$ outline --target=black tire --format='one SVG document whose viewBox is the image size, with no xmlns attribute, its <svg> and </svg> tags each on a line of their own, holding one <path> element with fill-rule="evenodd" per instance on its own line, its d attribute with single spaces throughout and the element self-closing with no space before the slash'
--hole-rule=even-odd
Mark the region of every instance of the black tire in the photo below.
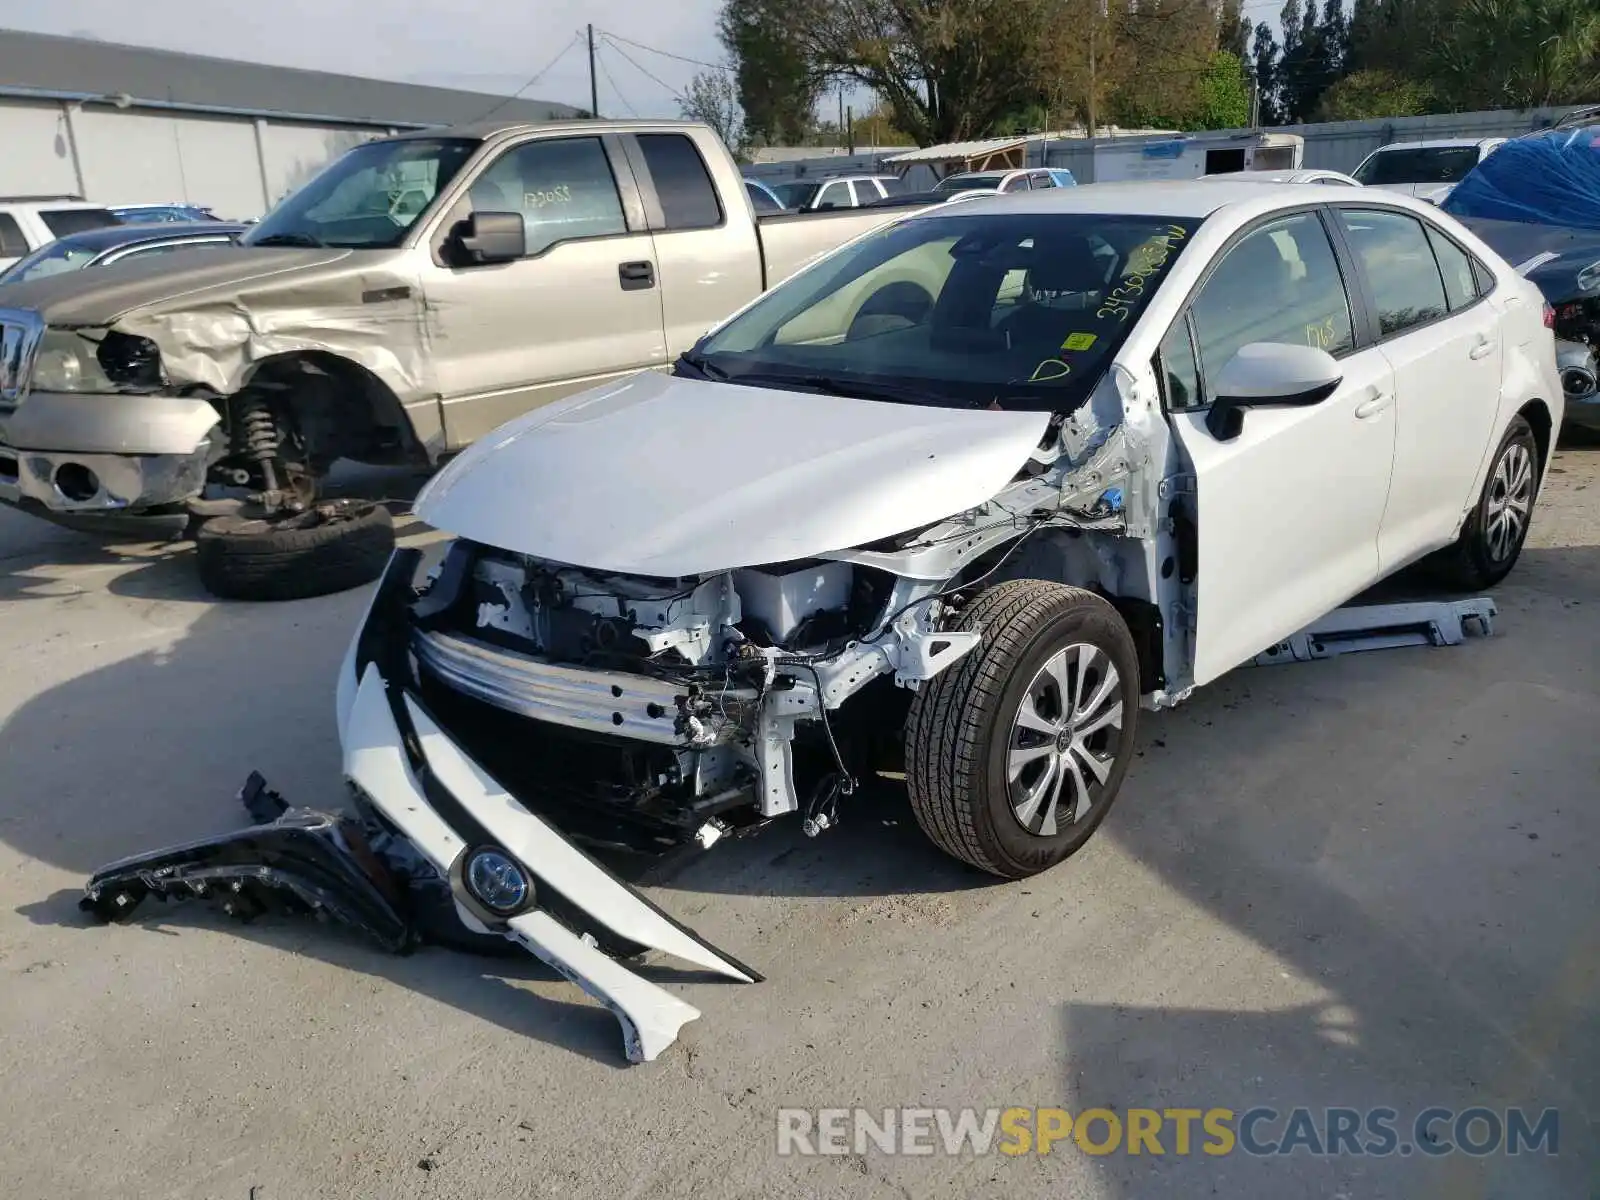
<svg viewBox="0 0 1600 1200">
<path fill-rule="evenodd" d="M 305 513 L 273 520 L 255 520 L 238 517 L 217 517 L 205 523 L 195 536 L 200 580 L 208 592 L 225 599 L 271 601 L 307 598 L 345 591 L 379 578 L 395 546 L 393 519 L 382 505 L 362 501 L 338 500 L 323 502 Z"/>
<path fill-rule="evenodd" d="M 946 853 L 990 873 L 1016 880 L 1054 867 L 1084 845 L 1110 809 L 1133 757 L 1139 701 L 1139 668 L 1136 648 L 1125 622 L 1110 603 L 1089 591 L 1048 581 L 1018 580 L 1000 584 L 979 595 L 959 616 L 955 629 L 983 629 L 981 645 L 916 692 L 907 724 L 907 785 L 914 813 L 925 834 Z M 1108 661 L 1118 677 L 1100 705 L 1090 706 L 1090 718 L 1120 702 L 1120 728 L 1095 733 L 1090 740 L 1106 735 L 1100 746 L 1088 746 L 1106 775 L 1083 790 L 1090 807 L 1051 824 L 1052 814 L 1040 807 L 1037 832 L 1025 827 L 1014 803 L 1007 765 L 1014 747 L 1023 756 L 1055 744 L 1055 772 L 1063 772 L 1072 750 L 1061 747 L 1062 738 L 1077 746 L 1076 721 L 1063 718 L 1061 739 L 1014 746 L 1018 740 L 1043 737 L 1015 724 L 1025 699 L 1039 717 L 1035 686 L 1051 687 L 1044 668 L 1060 652 L 1073 645 L 1091 647 L 1097 654 L 1081 680 L 1071 666 L 1072 686 L 1092 688 L 1111 681 L 1102 664 Z M 1087 780 L 1079 753 L 1075 776 L 1065 776 L 1055 805 L 1062 810 L 1077 796 L 1078 780 Z M 1017 782 L 1025 790 L 1032 761 Z"/>
<path fill-rule="evenodd" d="M 1525 542 L 1537 493 L 1542 465 L 1537 441 L 1529 423 L 1520 414 L 1512 419 L 1490 462 L 1483 489 L 1455 544 L 1429 559 L 1430 572 L 1441 585 L 1452 590 L 1469 591 L 1483 590 L 1502 581 L 1513 569 Z M 1493 536 L 1493 513 L 1504 504 L 1506 481 L 1501 467 L 1520 461 L 1526 463 L 1531 471 L 1524 496 L 1527 509 L 1513 538 L 1505 543 Z"/>
</svg>

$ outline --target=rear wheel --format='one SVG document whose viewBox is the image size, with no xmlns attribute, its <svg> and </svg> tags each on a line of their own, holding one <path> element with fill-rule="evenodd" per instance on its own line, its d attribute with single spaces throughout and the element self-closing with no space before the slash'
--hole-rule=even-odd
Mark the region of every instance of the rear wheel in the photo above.
<svg viewBox="0 0 1600 1200">
<path fill-rule="evenodd" d="M 1139 701 L 1139 667 L 1133 640 L 1122 618 L 1108 602 L 1088 591 L 1048 581 L 1020 580 L 1001 584 L 980 595 L 960 616 L 957 629 L 983 629 L 981 646 L 916 693 L 907 726 L 907 785 L 918 822 L 931 841 L 951 855 L 1001 877 L 1022 878 L 1057 865 L 1085 844 L 1113 804 L 1132 757 Z"/>
<path fill-rule="evenodd" d="M 1467 519 L 1457 543 L 1443 552 L 1433 561 L 1434 573 L 1446 586 L 1461 590 L 1478 590 L 1498 584 L 1511 572 L 1524 546 L 1537 493 L 1539 473 L 1539 448 L 1531 426 L 1521 415 L 1514 417 L 1494 455 L 1479 500 Z"/>
</svg>

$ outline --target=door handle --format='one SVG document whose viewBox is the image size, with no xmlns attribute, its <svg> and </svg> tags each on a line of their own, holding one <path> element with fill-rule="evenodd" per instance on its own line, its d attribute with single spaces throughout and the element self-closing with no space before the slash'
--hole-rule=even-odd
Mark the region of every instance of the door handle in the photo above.
<svg viewBox="0 0 1600 1200">
<path fill-rule="evenodd" d="M 621 263 L 618 268 L 619 280 L 623 290 L 642 290 L 654 287 L 655 281 L 654 264 L 647 260 Z"/>
<path fill-rule="evenodd" d="M 1493 352 L 1495 348 L 1494 342 L 1486 337 L 1481 337 L 1474 345 L 1469 352 L 1469 358 L 1473 360 L 1481 360 Z"/>
<path fill-rule="evenodd" d="M 1365 420 L 1377 415 L 1390 407 L 1394 399 L 1394 393 L 1372 387 L 1367 398 L 1355 408 L 1354 414 L 1357 419 Z"/>
</svg>

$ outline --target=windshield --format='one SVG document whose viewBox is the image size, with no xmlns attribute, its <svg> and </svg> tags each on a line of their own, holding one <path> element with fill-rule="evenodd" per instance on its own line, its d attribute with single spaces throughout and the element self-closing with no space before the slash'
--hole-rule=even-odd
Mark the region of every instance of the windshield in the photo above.
<svg viewBox="0 0 1600 1200">
<path fill-rule="evenodd" d="M 119 218 L 109 210 L 101 208 L 76 208 L 72 209 L 41 210 L 38 215 L 54 237 L 59 238 L 82 232 L 122 224 Z"/>
<path fill-rule="evenodd" d="M 935 192 L 949 192 L 971 190 L 998 190 L 1003 178 L 999 176 L 972 176 L 957 176 L 946 178 L 936 185 Z"/>
<path fill-rule="evenodd" d="M 688 358 L 708 376 L 755 384 L 828 391 L 955 407 L 1067 411 L 1085 399 L 1199 223 L 1152 217 L 1072 213 L 990 213 L 979 216 L 938 215 L 907 220 L 868 235 L 794 277 L 700 343 Z"/>
<path fill-rule="evenodd" d="M 18 261 L 0 275 L 0 284 L 29 280 L 77 270 L 89 264 L 100 253 L 71 243 L 65 243 L 59 240 L 50 243 Z"/>
<path fill-rule="evenodd" d="M 415 222 L 479 146 L 476 140 L 447 138 L 409 139 L 371 142 L 351 150 L 330 164 L 307 184 L 285 197 L 241 240 L 248 245 L 321 245 L 351 248 L 386 248 L 398 246 Z"/>
<path fill-rule="evenodd" d="M 1355 172 L 1354 177 L 1363 185 L 1378 185 L 1412 183 L 1457 183 L 1477 165 L 1479 153 L 1477 146 L 1455 147 L 1411 148 L 1379 151 L 1367 159 Z"/>
</svg>

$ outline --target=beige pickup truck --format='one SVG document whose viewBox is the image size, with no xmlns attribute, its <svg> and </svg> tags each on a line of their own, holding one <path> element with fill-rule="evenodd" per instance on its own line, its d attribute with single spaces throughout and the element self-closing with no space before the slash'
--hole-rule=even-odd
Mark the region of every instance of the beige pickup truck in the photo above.
<svg viewBox="0 0 1600 1200">
<path fill-rule="evenodd" d="M 73 273 L 0 288 L 0 500 L 67 525 L 101 527 L 145 521 L 182 529 L 198 519 L 202 577 L 221 594 L 289 596 L 333 590 L 375 575 L 393 537 L 384 511 L 318 502 L 318 484 L 335 460 L 430 464 L 528 409 L 617 375 L 667 366 L 708 329 L 810 260 L 899 215 L 894 208 L 755 217 L 733 158 L 708 127 L 682 122 L 591 121 L 540 125 L 502 124 L 411 133 L 355 147 L 278 205 L 235 246 L 184 250 L 102 271 Z"/>
</svg>

